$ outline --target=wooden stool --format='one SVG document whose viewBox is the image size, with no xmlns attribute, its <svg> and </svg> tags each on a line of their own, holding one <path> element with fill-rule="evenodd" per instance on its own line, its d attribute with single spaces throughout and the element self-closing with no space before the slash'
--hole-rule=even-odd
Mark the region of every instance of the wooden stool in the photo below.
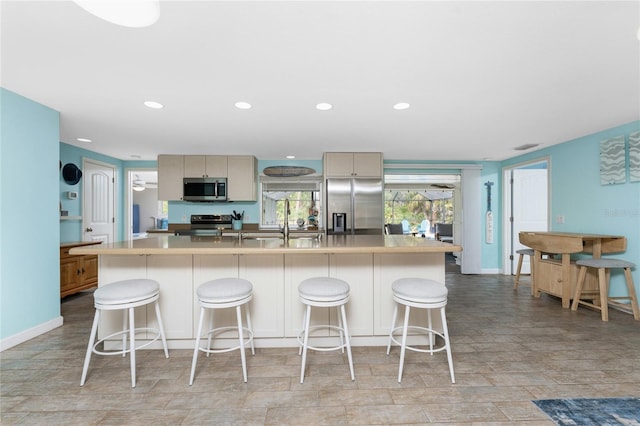
<svg viewBox="0 0 640 426">
<path fill-rule="evenodd" d="M 527 255 L 530 257 L 531 279 L 533 282 L 533 263 L 534 249 L 520 249 L 515 252 L 519 254 L 519 258 L 517 266 L 516 274 L 513 288 L 517 290 L 520 280 L 521 272 L 523 261 L 524 256 Z"/>
<path fill-rule="evenodd" d="M 633 315 L 635 320 L 640 320 L 640 312 L 631 273 L 631 269 L 636 264 L 624 260 L 607 258 L 599 259 L 587 259 L 579 260 L 575 263 L 581 267 L 579 273 L 577 281 L 576 289 L 571 307 L 571 311 L 576 311 L 579 304 L 585 305 L 601 311 L 601 315 L 602 321 L 608 321 L 608 303 L 616 304 L 626 306 L 617 300 L 630 300 Z M 628 296 L 612 297 L 608 296 L 610 272 L 611 268 L 623 268 L 625 276 L 628 292 Z M 598 276 L 599 290 L 593 291 L 582 291 L 585 280 L 587 268 L 597 268 Z M 582 300 L 581 297 L 588 297 L 591 296 L 592 303 Z M 599 306 L 595 303 L 599 294 Z"/>
</svg>

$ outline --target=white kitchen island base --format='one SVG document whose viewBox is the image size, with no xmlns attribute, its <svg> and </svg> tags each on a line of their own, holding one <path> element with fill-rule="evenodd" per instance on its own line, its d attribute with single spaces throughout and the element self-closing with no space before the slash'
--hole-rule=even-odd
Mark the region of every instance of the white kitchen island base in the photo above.
<svg viewBox="0 0 640 426">
<path fill-rule="evenodd" d="M 353 346 L 386 346 L 394 305 L 391 288 L 392 282 L 398 278 L 411 277 L 427 278 L 445 283 L 444 252 L 452 250 L 451 245 L 412 237 L 356 236 L 349 239 L 325 242 L 307 247 L 307 243 L 294 247 L 262 245 L 258 247 L 245 245 L 234 250 L 215 246 L 199 250 L 197 245 L 190 250 L 161 251 L 144 249 L 150 242 L 140 244 L 141 240 L 113 245 L 93 250 L 99 254 L 99 283 L 104 284 L 122 279 L 141 278 L 154 279 L 160 283 L 160 302 L 167 341 L 171 349 L 193 349 L 197 325 L 198 305 L 195 291 L 200 284 L 208 280 L 225 277 L 238 277 L 252 281 L 254 297 L 250 305 L 256 347 L 298 347 L 297 337 L 302 327 L 304 307 L 298 300 L 298 285 L 302 280 L 317 276 L 328 276 L 343 279 L 351 285 L 351 298 L 347 308 Z M 117 315 L 105 315 L 100 325 L 99 336 L 105 336 L 120 328 L 122 319 Z M 327 308 L 314 310 L 311 324 L 338 324 L 335 312 Z M 154 327 L 155 320 L 153 312 L 140 309 L 136 314 L 136 323 L 143 327 Z M 217 326 L 226 321 L 231 325 L 236 321 L 233 309 L 228 314 L 215 316 Z M 156 239 L 167 241 L 166 245 L 171 246 L 172 239 L 189 237 L 162 236 Z M 426 313 L 418 312 L 423 316 L 411 321 L 426 321 Z M 327 333 L 319 339 L 333 338 Z M 181 248 L 186 241 L 178 240 Z M 223 346 L 227 343 L 222 339 L 219 344 Z"/>
</svg>

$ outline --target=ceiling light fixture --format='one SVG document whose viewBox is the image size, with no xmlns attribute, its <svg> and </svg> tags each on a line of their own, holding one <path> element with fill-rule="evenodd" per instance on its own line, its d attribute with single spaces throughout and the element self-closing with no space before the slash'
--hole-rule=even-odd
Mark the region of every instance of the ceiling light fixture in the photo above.
<svg viewBox="0 0 640 426">
<path fill-rule="evenodd" d="M 163 105 L 161 103 L 153 101 L 145 101 L 144 104 L 146 106 L 149 108 L 154 109 L 162 109 L 163 107 Z"/>
<path fill-rule="evenodd" d="M 252 105 L 250 103 L 239 101 L 241 102 L 236 102 L 235 105 L 236 108 L 244 110 L 251 109 Z"/>
<path fill-rule="evenodd" d="M 326 103 L 322 102 L 324 103 L 319 103 L 316 105 L 316 109 L 323 111 L 329 110 L 333 108 L 333 105 L 329 103 Z"/>
<path fill-rule="evenodd" d="M 526 150 L 539 146 L 539 144 L 524 144 L 514 148 L 514 150 L 517 150 L 522 151 Z"/>
<path fill-rule="evenodd" d="M 393 107 L 393 109 L 398 110 L 404 110 L 410 108 L 410 104 L 408 103 L 402 102 L 400 103 L 396 103 Z"/>
<path fill-rule="evenodd" d="M 140 28 L 149 26 L 153 24 L 159 19 L 160 13 L 160 0 L 73 0 L 77 5 L 86 11 L 97 17 L 114 24 L 127 27 L 136 28 Z"/>
<path fill-rule="evenodd" d="M 132 189 L 135 191 L 143 191 L 145 188 L 146 183 L 138 177 L 140 176 L 136 174 L 135 176 L 136 178 L 132 183 Z"/>
<path fill-rule="evenodd" d="M 293 155 L 287 155 L 286 158 L 289 159 L 295 159 L 295 156 Z"/>
<path fill-rule="evenodd" d="M 87 138 L 77 138 L 77 141 L 82 142 L 88 143 L 92 142 L 92 140 Z"/>
</svg>

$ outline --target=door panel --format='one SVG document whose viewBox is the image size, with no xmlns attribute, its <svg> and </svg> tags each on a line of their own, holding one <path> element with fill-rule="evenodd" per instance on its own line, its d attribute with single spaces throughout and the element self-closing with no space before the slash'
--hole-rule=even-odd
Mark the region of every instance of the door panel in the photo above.
<svg viewBox="0 0 640 426">
<path fill-rule="evenodd" d="M 115 173 L 115 167 L 86 160 L 83 163 L 83 235 L 83 241 L 100 241 L 106 244 L 114 241 L 115 237 L 115 217 L 114 213 L 115 209 L 114 189 L 115 185 L 114 179 Z"/>
<path fill-rule="evenodd" d="M 512 206 L 513 228 L 513 250 L 514 260 L 512 263 L 512 275 L 515 271 L 514 263 L 516 264 L 518 256 L 515 251 L 526 247 L 519 243 L 518 235 L 522 231 L 548 231 L 548 195 L 547 176 L 548 174 L 546 169 L 515 169 L 513 172 L 513 195 Z M 526 255 L 523 260 L 522 273 L 530 273 L 530 259 Z"/>
</svg>

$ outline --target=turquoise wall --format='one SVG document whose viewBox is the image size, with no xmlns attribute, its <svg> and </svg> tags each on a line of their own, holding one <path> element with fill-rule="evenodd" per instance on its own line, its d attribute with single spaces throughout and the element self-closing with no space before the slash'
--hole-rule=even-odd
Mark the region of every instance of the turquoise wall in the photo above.
<svg viewBox="0 0 640 426">
<path fill-rule="evenodd" d="M 60 317 L 59 288 L 59 211 L 58 180 L 61 173 L 59 169 L 59 116 L 58 112 L 4 89 L 0 88 L 0 241 L 0 340 Z"/>
<path fill-rule="evenodd" d="M 126 182 L 125 169 L 130 168 L 157 168 L 157 161 L 124 161 L 88 150 L 60 142 L 59 147 L 60 159 L 62 164 L 73 163 L 82 168 L 83 159 L 89 159 L 116 166 L 116 221 L 117 225 L 116 232 L 116 240 L 124 240 L 124 186 Z M 63 210 L 68 210 L 70 216 L 78 216 L 82 215 L 83 186 L 84 178 L 76 185 L 67 185 L 60 175 L 59 195 Z M 82 240 L 81 221 L 74 220 L 70 221 L 60 221 L 60 242 L 73 242 Z M 67 199 L 67 191 L 78 192 L 78 198 L 74 200 Z"/>
<path fill-rule="evenodd" d="M 627 169 L 627 181 L 623 184 L 601 186 L 599 171 L 599 142 L 609 138 L 624 135 L 626 141 L 628 158 L 628 137 L 630 133 L 640 130 L 640 120 L 626 124 L 544 149 L 504 161 L 502 166 L 508 166 L 548 156 L 550 157 L 550 193 L 551 230 L 562 232 L 576 232 L 627 236 L 627 251 L 609 256 L 626 259 L 640 265 L 640 182 L 629 182 Z M 611 279 L 611 295 L 626 294 L 622 273 L 614 272 Z M 632 272 L 636 291 L 640 293 L 640 271 L 637 267 Z M 563 224 L 555 223 L 556 216 L 564 216 L 565 220 Z"/>
<path fill-rule="evenodd" d="M 59 202 L 72 215 L 81 216 L 82 182 L 71 187 L 62 180 L 58 164 L 72 162 L 81 167 L 83 157 L 116 165 L 117 239 L 123 240 L 124 194 L 124 172 L 125 168 L 156 167 L 155 161 L 123 161 L 59 142 L 59 116 L 57 112 L 4 89 L 0 89 L 1 144 L 0 149 L 0 186 L 2 195 L 0 199 L 0 340 L 59 317 L 59 242 L 81 240 L 81 221 L 59 221 Z M 502 168 L 545 157 L 550 157 L 551 217 L 565 216 L 565 224 L 551 223 L 551 230 L 625 235 L 628 239 L 627 252 L 615 255 L 640 264 L 640 182 L 601 186 L 599 178 L 599 143 L 604 139 L 621 135 L 628 139 L 629 133 L 640 130 L 640 120 L 500 162 L 483 162 L 479 191 L 483 192 L 482 224 L 487 207 L 485 182 L 492 181 L 492 203 L 495 231 L 493 244 L 485 244 L 483 228 L 482 269 L 501 269 L 501 218 Z M 173 223 L 188 222 L 190 214 L 207 213 L 229 213 L 233 210 L 244 210 L 250 217 L 249 223 L 257 223 L 259 219 L 259 203 L 235 203 L 207 204 L 171 202 L 169 220 Z M 322 160 L 285 162 L 278 160 L 259 160 L 259 170 L 272 165 L 297 165 L 315 168 L 320 173 L 322 169 Z M 623 276 L 615 273 L 612 277 L 612 293 L 623 293 Z M 636 268 L 633 272 L 636 288 L 640 293 L 640 274 Z M 66 191 L 79 192 L 78 200 L 66 200 Z M 37 263 L 37 268 L 27 267 L 25 255 Z M 38 188 L 37 195 L 23 188 Z M 392 167 L 393 162 L 385 162 L 385 168 Z M 433 169 L 438 173 L 447 173 L 441 169 Z"/>
</svg>

